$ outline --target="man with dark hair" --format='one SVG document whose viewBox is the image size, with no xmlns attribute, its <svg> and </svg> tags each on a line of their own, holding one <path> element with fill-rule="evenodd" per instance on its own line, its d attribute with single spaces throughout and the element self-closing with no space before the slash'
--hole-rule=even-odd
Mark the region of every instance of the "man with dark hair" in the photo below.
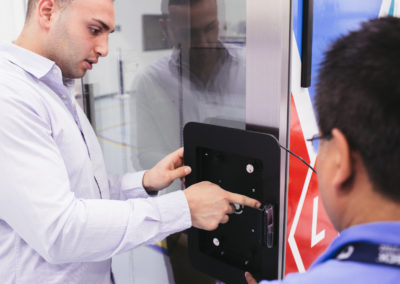
<svg viewBox="0 0 400 284">
<path fill-rule="evenodd" d="M 317 86 L 316 103 L 320 135 L 313 138 L 321 140 L 318 156 L 317 167 L 319 187 L 324 206 L 335 228 L 339 231 L 340 235 L 306 273 L 288 275 L 283 281 L 273 281 L 268 283 L 377 283 L 400 283 L 400 189 L 397 175 L 400 171 L 400 113 L 398 109 L 400 102 L 400 19 L 391 17 L 371 20 L 362 24 L 361 29 L 353 32 L 337 40 L 326 53 L 320 72 Z M 249 284 L 257 283 L 248 272 L 246 278 Z"/>
<path fill-rule="evenodd" d="M 254 207 L 260 206 L 258 201 L 225 191 L 218 186 L 207 182 L 196 184 L 185 190 L 158 197 L 152 196 L 178 178 L 182 178 L 190 172 L 190 168 L 182 165 L 183 148 L 171 153 L 149 170 L 112 177 L 107 176 L 101 151 L 94 132 L 71 92 L 74 78 L 81 78 L 100 59 L 108 54 L 108 36 L 114 29 L 114 8 L 112 0 L 38 0 L 29 2 L 30 9 L 22 32 L 14 44 L 0 44 L 0 257 L 0 283 L 83 283 L 109 284 L 113 282 L 111 275 L 111 256 L 145 244 L 157 242 L 170 234 L 193 226 L 213 231 L 220 223 L 226 223 L 234 209 L 229 203 L 237 203 Z"/>
</svg>

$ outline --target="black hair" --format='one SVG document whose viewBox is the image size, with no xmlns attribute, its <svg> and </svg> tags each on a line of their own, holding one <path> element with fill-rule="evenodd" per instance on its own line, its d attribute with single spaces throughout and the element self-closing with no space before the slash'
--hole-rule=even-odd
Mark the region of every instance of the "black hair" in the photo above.
<svg viewBox="0 0 400 284">
<path fill-rule="evenodd" d="M 316 95 L 316 107 L 320 131 L 324 135 L 330 134 L 332 128 L 337 128 L 343 132 L 349 143 L 351 150 L 359 153 L 372 182 L 379 192 L 385 196 L 400 202 L 400 190 L 399 181 L 397 176 L 400 172 L 400 18 L 386 17 L 363 22 L 360 29 L 338 39 L 327 51 L 319 71 Z"/>
<path fill-rule="evenodd" d="M 28 20 L 33 12 L 36 6 L 39 1 L 40 0 L 28 0 L 27 5 L 26 20 Z M 69 4 L 74 0 L 55 0 L 56 3 L 62 8 L 66 7 Z M 113 0 L 114 3 L 115 0 Z"/>
<path fill-rule="evenodd" d="M 39 1 L 40 0 L 28 0 L 27 7 L 26 19 L 29 19 L 34 10 L 36 6 Z M 74 0 L 55 0 L 55 2 L 62 7 L 64 7 L 68 4 Z"/>
</svg>

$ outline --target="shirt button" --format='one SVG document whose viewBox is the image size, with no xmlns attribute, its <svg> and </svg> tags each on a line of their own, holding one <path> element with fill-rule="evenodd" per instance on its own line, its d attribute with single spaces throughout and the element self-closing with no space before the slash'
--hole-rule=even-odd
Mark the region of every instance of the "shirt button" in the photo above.
<svg viewBox="0 0 400 284">
<path fill-rule="evenodd" d="M 61 95 L 62 99 L 66 99 L 68 97 L 64 94 Z"/>
<path fill-rule="evenodd" d="M 57 69 L 53 69 L 53 73 L 56 74 L 58 74 L 58 70 Z"/>
</svg>

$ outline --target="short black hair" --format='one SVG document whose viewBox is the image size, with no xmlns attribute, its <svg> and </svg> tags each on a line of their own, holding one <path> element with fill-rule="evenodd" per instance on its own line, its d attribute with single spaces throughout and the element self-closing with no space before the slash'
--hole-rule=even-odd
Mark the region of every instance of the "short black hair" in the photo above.
<svg viewBox="0 0 400 284">
<path fill-rule="evenodd" d="M 400 173 L 400 18 L 386 17 L 363 22 L 360 29 L 338 39 L 329 49 L 326 53 L 319 72 L 316 93 L 316 107 L 320 132 L 324 135 L 330 134 L 332 128 L 337 128 L 343 132 L 349 143 L 351 150 L 359 153 L 370 178 L 375 187 L 385 196 L 400 202 L 400 190 L 398 173 Z"/>
<path fill-rule="evenodd" d="M 39 1 L 40 0 L 28 0 L 27 5 L 26 20 L 28 20 L 33 12 L 36 6 Z M 55 0 L 55 1 L 59 6 L 63 8 L 65 7 L 73 1 L 74 0 Z M 114 1 L 116 0 L 112 0 Z"/>
<path fill-rule="evenodd" d="M 34 10 L 36 6 L 39 1 L 40 0 L 28 0 L 27 7 L 26 19 L 29 19 Z M 66 6 L 68 4 L 74 0 L 55 0 L 57 4 L 61 6 L 62 7 Z"/>
</svg>

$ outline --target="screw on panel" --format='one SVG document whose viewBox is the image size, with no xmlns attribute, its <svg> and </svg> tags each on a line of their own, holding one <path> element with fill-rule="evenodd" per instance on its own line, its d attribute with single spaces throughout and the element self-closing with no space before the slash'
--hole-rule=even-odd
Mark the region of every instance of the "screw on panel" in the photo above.
<svg viewBox="0 0 400 284">
<path fill-rule="evenodd" d="M 218 247 L 220 244 L 220 242 L 218 238 L 213 238 L 213 244 Z"/>
<path fill-rule="evenodd" d="M 244 207 L 245 206 L 235 203 L 233 203 L 234 208 L 235 206 L 235 210 L 234 214 L 238 214 L 239 215 L 243 213 Z"/>
<path fill-rule="evenodd" d="M 251 164 L 247 164 L 246 169 L 246 171 L 250 174 L 254 172 L 254 166 Z"/>
<path fill-rule="evenodd" d="M 250 190 L 254 193 L 257 191 L 255 190 L 257 189 L 253 188 Z"/>
</svg>

